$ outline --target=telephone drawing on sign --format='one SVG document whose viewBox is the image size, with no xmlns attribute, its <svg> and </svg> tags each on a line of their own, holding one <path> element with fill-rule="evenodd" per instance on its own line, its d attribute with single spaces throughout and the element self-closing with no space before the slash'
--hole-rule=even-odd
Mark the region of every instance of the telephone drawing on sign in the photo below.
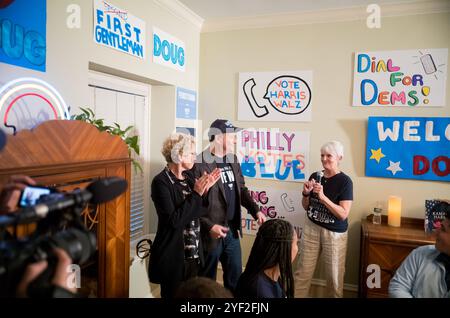
<svg viewBox="0 0 450 318">
<path fill-rule="evenodd" d="M 259 118 L 267 115 L 269 112 L 266 106 L 264 105 L 260 106 L 257 102 L 253 93 L 253 89 L 256 84 L 253 78 L 251 78 L 244 83 L 243 88 L 244 93 L 249 104 L 255 116 Z"/>
<path fill-rule="evenodd" d="M 287 193 L 283 193 L 280 197 L 283 204 L 284 208 L 287 212 L 293 212 L 295 210 L 294 208 L 292 199 L 288 198 L 288 197 Z"/>
</svg>

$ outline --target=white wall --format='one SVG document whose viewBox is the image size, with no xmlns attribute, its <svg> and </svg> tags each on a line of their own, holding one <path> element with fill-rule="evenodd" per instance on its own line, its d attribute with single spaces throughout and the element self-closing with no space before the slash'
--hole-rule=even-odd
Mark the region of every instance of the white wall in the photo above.
<svg viewBox="0 0 450 318">
<path fill-rule="evenodd" d="M 150 172 L 152 177 L 166 164 L 160 152 L 163 139 L 175 129 L 175 85 L 193 90 L 198 90 L 198 77 L 200 32 L 199 27 L 185 19 L 183 14 L 177 14 L 160 3 L 173 4 L 173 1 L 145 0 L 111 0 L 107 2 L 127 11 L 146 22 L 146 56 L 145 60 L 96 44 L 93 39 L 93 0 L 47 0 L 47 50 L 46 73 L 0 63 L 0 85 L 20 77 L 36 77 L 47 81 L 57 89 L 70 107 L 72 113 L 79 113 L 78 107 L 89 107 L 88 68 L 152 85 L 151 112 L 150 133 L 151 141 L 150 158 Z M 185 43 L 185 73 L 153 63 L 152 59 L 153 41 L 153 26 L 172 35 Z M 78 4 L 81 9 L 81 28 L 69 29 L 65 23 L 70 14 L 65 11 L 70 4 Z M 149 230 L 155 230 L 157 220 L 153 205 L 151 205 Z M 139 282 L 146 284 L 147 276 L 140 278 Z M 139 293 L 140 286 L 137 290 L 129 292 L 132 296 Z M 132 272 L 129 278 L 134 279 L 137 274 Z"/>
<path fill-rule="evenodd" d="M 428 198 L 449 197 L 450 184 L 441 182 L 370 178 L 364 176 L 366 132 L 368 116 L 449 116 L 450 81 L 447 81 L 447 106 L 442 108 L 419 109 L 409 108 L 359 108 L 351 106 L 354 52 L 427 48 L 450 48 L 450 13 L 382 18 L 382 29 L 367 29 L 365 20 L 347 22 L 314 24 L 295 26 L 210 33 L 201 34 L 199 109 L 205 126 L 217 118 L 233 119 L 240 127 L 277 127 L 287 130 L 303 130 L 312 132 L 310 149 L 311 171 L 320 169 L 320 147 L 324 142 L 334 139 L 342 141 L 345 148 L 345 157 L 341 165 L 342 170 L 352 177 L 354 184 L 354 202 L 349 218 L 349 238 L 345 282 L 357 285 L 358 275 L 360 220 L 371 212 L 377 200 L 387 200 L 388 195 L 397 194 L 403 198 L 403 216 L 423 218 L 424 212 L 424 200 Z M 311 123 L 251 122 L 237 122 L 237 88 L 239 72 L 268 71 L 286 71 L 291 70 L 313 70 L 313 119 Z M 247 180 L 247 184 L 253 186 L 269 186 L 300 191 L 302 184 L 284 182 Z M 246 236 L 243 240 L 243 256 L 245 265 L 254 238 Z M 316 276 L 323 277 L 321 270 Z"/>
<path fill-rule="evenodd" d="M 146 22 L 146 59 L 142 60 L 127 54 L 93 43 L 93 1 L 79 0 L 47 0 L 47 53 L 46 72 L 40 72 L 6 64 L 0 63 L 0 85 L 17 78 L 26 76 L 36 77 L 47 81 L 57 89 L 70 107 L 72 113 L 78 113 L 78 107 L 89 107 L 88 71 L 90 66 L 95 70 L 104 72 L 154 85 L 154 90 L 159 97 L 158 90 L 165 85 L 170 85 L 174 91 L 176 85 L 197 91 L 198 85 L 199 51 L 200 31 L 197 26 L 162 6 L 159 1 L 139 0 L 128 1 L 122 0 L 110 0 L 111 4 L 126 10 Z M 175 98 L 159 100 L 152 98 L 152 120 L 149 124 L 154 135 L 151 148 L 151 168 L 152 172 L 159 169 L 164 165 L 164 161 L 159 151 L 163 138 L 169 134 L 175 127 Z M 152 62 L 153 38 L 152 29 L 153 25 L 183 41 L 186 47 L 185 63 L 186 67 L 185 72 L 181 72 L 156 64 Z M 81 28 L 70 29 L 66 26 L 66 21 L 70 14 L 65 11 L 70 4 L 78 4 L 81 9 Z M 160 120 L 163 115 L 165 120 Z"/>
</svg>

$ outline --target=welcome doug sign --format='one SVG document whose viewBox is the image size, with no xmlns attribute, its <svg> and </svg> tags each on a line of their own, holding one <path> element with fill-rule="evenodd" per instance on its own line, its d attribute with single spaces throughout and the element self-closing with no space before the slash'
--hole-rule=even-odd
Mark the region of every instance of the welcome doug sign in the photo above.
<svg viewBox="0 0 450 318">
<path fill-rule="evenodd" d="M 366 162 L 366 176 L 393 178 L 413 179 L 443 181 L 450 182 L 450 117 L 369 117 L 367 139 Z"/>
</svg>

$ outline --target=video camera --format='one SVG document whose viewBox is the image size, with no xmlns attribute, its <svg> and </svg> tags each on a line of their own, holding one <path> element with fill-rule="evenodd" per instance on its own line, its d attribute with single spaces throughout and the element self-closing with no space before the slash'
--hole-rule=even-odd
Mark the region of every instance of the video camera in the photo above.
<svg viewBox="0 0 450 318">
<path fill-rule="evenodd" d="M 48 267 L 38 278 L 29 285 L 26 293 L 31 297 L 55 297 L 55 287 L 50 283 L 55 271 L 57 259 L 53 253 L 55 247 L 63 248 L 71 258 L 73 263 L 82 265 L 96 252 L 96 236 L 86 228 L 81 219 L 81 213 L 89 202 L 96 204 L 110 201 L 124 192 L 128 185 L 126 180 L 116 177 L 110 177 L 97 180 L 84 189 L 77 189 L 70 193 L 56 192 L 42 196 L 37 200 L 36 204 L 20 209 L 16 213 L 0 216 L 0 297 L 15 297 L 17 286 L 21 280 L 26 268 L 29 264 L 47 259 Z M 28 237 L 22 238 L 17 238 L 17 226 L 21 224 L 33 223 L 37 222 L 36 230 Z M 14 234 L 10 234 L 6 228 L 14 228 Z"/>
</svg>

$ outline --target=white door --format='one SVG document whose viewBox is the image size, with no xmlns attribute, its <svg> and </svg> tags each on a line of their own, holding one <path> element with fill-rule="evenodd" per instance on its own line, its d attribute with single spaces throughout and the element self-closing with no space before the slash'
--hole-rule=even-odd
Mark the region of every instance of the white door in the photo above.
<svg viewBox="0 0 450 318">
<path fill-rule="evenodd" d="M 139 162 L 143 170 L 143 174 L 132 166 L 131 181 L 130 229 L 131 253 L 136 242 L 144 235 L 148 233 L 149 189 L 149 165 L 150 115 L 149 106 L 151 86 L 144 84 L 112 76 L 94 72 L 90 72 L 89 76 L 90 102 L 89 106 L 94 112 L 97 119 L 104 119 L 104 124 L 112 126 L 115 123 L 119 124 L 123 130 L 130 125 L 135 127 L 130 133 L 139 135 L 140 156 L 131 156 Z"/>
</svg>

